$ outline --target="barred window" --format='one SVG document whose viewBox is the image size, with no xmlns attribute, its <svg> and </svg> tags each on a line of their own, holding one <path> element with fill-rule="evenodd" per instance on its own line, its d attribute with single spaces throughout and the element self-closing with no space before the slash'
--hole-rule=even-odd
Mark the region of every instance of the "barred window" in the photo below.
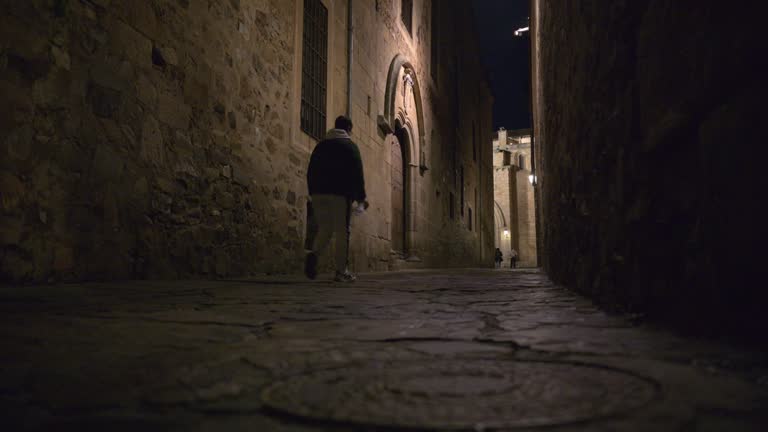
<svg viewBox="0 0 768 432">
<path fill-rule="evenodd" d="M 476 212 L 480 211 L 479 201 L 479 197 L 478 192 L 476 187 L 474 190 L 475 206 Z M 475 220 L 475 229 L 476 227 L 477 229 L 478 225 L 477 219 L 478 221 L 479 217 L 476 213 Z M 471 222 L 469 226 L 472 226 Z M 471 212 L 470 214 L 470 219 L 471 217 Z"/>
<path fill-rule="evenodd" d="M 465 213 L 464 208 L 465 203 L 464 184 L 464 173 L 463 164 L 460 168 L 460 213 L 462 217 L 462 219 Z"/>
<path fill-rule="evenodd" d="M 473 231 L 473 225 L 472 208 L 468 208 L 468 229 L 469 231 Z"/>
<path fill-rule="evenodd" d="M 430 69 L 433 80 L 437 80 L 438 65 L 439 45 L 438 41 L 439 37 L 439 23 L 438 0 L 432 0 L 431 39 L 431 64 Z"/>
<path fill-rule="evenodd" d="M 402 0 L 401 5 L 401 15 L 402 21 L 409 33 L 412 33 L 412 18 L 413 0 Z"/>
<path fill-rule="evenodd" d="M 325 130 L 326 120 L 327 59 L 328 37 L 327 9 L 320 0 L 304 0 L 304 16 L 302 59 L 301 127 L 304 132 L 316 139 L 320 140 Z"/>
</svg>

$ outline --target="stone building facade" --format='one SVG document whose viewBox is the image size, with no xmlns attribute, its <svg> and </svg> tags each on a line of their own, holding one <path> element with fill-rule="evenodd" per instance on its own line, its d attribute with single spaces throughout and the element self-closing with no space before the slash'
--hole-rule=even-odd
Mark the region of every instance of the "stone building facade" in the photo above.
<svg viewBox="0 0 768 432">
<path fill-rule="evenodd" d="M 519 254 L 518 267 L 537 267 L 537 253 L 534 191 L 532 182 L 531 137 L 531 129 L 508 131 L 501 127 L 497 132 L 493 141 L 494 197 L 495 246 L 502 251 L 504 258 L 503 267 L 509 267 L 512 248 Z"/>
<path fill-rule="evenodd" d="M 679 1 L 613 2 L 606 7 L 554 0 L 533 0 L 532 7 L 534 127 L 536 166 L 540 196 L 542 267 L 555 280 L 608 304 L 703 330 L 730 331 L 731 340 L 736 335 L 766 339 L 768 323 L 764 310 L 768 295 L 762 284 L 765 243 L 760 233 L 765 221 L 759 185 L 764 184 L 765 112 L 765 69 L 755 52 L 762 50 L 761 15 L 749 7 L 730 7 L 714 0 L 699 1 L 693 10 Z M 728 29 L 725 35 L 711 29 Z"/>
<path fill-rule="evenodd" d="M 0 276 L 7 281 L 27 281 L 141 278 L 222 277 L 245 274 L 301 271 L 307 194 L 305 172 L 311 150 L 336 116 L 349 111 L 355 126 L 352 134 L 362 153 L 371 208 L 353 221 L 351 264 L 354 271 L 382 270 L 407 266 L 456 266 L 491 265 L 493 248 L 492 154 L 480 144 L 491 140 L 491 95 L 479 60 L 467 3 L 450 0 L 232 0 L 62 1 L 0 1 Z"/>
</svg>

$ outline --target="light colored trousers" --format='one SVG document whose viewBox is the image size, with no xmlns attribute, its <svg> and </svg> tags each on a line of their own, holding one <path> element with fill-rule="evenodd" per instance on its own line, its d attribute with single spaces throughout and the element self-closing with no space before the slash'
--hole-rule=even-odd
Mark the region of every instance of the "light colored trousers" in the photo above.
<svg viewBox="0 0 768 432">
<path fill-rule="evenodd" d="M 351 203 L 345 196 L 319 194 L 311 196 L 314 213 L 318 228 L 311 250 L 317 255 L 322 254 L 330 243 L 331 236 L 335 235 L 335 263 L 337 272 L 344 273 L 347 269 L 350 227 Z"/>
</svg>

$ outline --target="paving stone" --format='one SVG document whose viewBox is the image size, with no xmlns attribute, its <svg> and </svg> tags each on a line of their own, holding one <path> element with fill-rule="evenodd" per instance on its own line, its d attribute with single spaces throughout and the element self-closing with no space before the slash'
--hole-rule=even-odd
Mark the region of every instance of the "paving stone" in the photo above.
<svg viewBox="0 0 768 432">
<path fill-rule="evenodd" d="M 542 273 L 483 270 L 447 270 L 363 274 L 356 284 L 333 284 L 322 278 L 311 282 L 295 277 L 267 277 L 249 280 L 193 281 L 143 281 L 0 288 L 0 410 L 11 425 L 39 430 L 62 428 L 309 431 L 372 430 L 383 427 L 429 430 L 518 430 L 545 426 L 560 431 L 585 430 L 610 431 L 705 429 L 764 430 L 768 400 L 768 353 L 715 341 L 689 338 L 603 312 L 581 296 L 552 284 Z"/>
<path fill-rule="evenodd" d="M 398 426 L 406 428 L 426 428 L 440 430 L 475 430 L 556 425 L 620 414 L 643 406 L 656 396 L 657 389 L 654 382 L 614 370 L 568 363 L 476 360 L 454 361 L 438 361 L 429 359 L 416 362 L 372 363 L 359 366 L 317 371 L 276 383 L 265 390 L 263 396 L 267 405 L 288 414 L 319 420 L 329 420 L 366 426 Z"/>
</svg>

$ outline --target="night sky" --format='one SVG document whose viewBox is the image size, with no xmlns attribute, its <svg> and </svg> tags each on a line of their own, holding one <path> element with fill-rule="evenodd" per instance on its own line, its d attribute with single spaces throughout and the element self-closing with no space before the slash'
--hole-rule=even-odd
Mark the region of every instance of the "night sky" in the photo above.
<svg viewBox="0 0 768 432">
<path fill-rule="evenodd" d="M 530 0 L 473 0 L 472 4 L 475 12 L 475 26 L 479 35 L 483 61 L 488 71 L 495 100 L 494 111 L 494 129 L 501 127 L 511 130 L 530 127 L 529 104 L 529 78 L 530 72 L 528 55 L 529 47 L 529 32 L 523 37 L 514 36 L 514 30 L 528 25 L 529 7 Z"/>
</svg>

